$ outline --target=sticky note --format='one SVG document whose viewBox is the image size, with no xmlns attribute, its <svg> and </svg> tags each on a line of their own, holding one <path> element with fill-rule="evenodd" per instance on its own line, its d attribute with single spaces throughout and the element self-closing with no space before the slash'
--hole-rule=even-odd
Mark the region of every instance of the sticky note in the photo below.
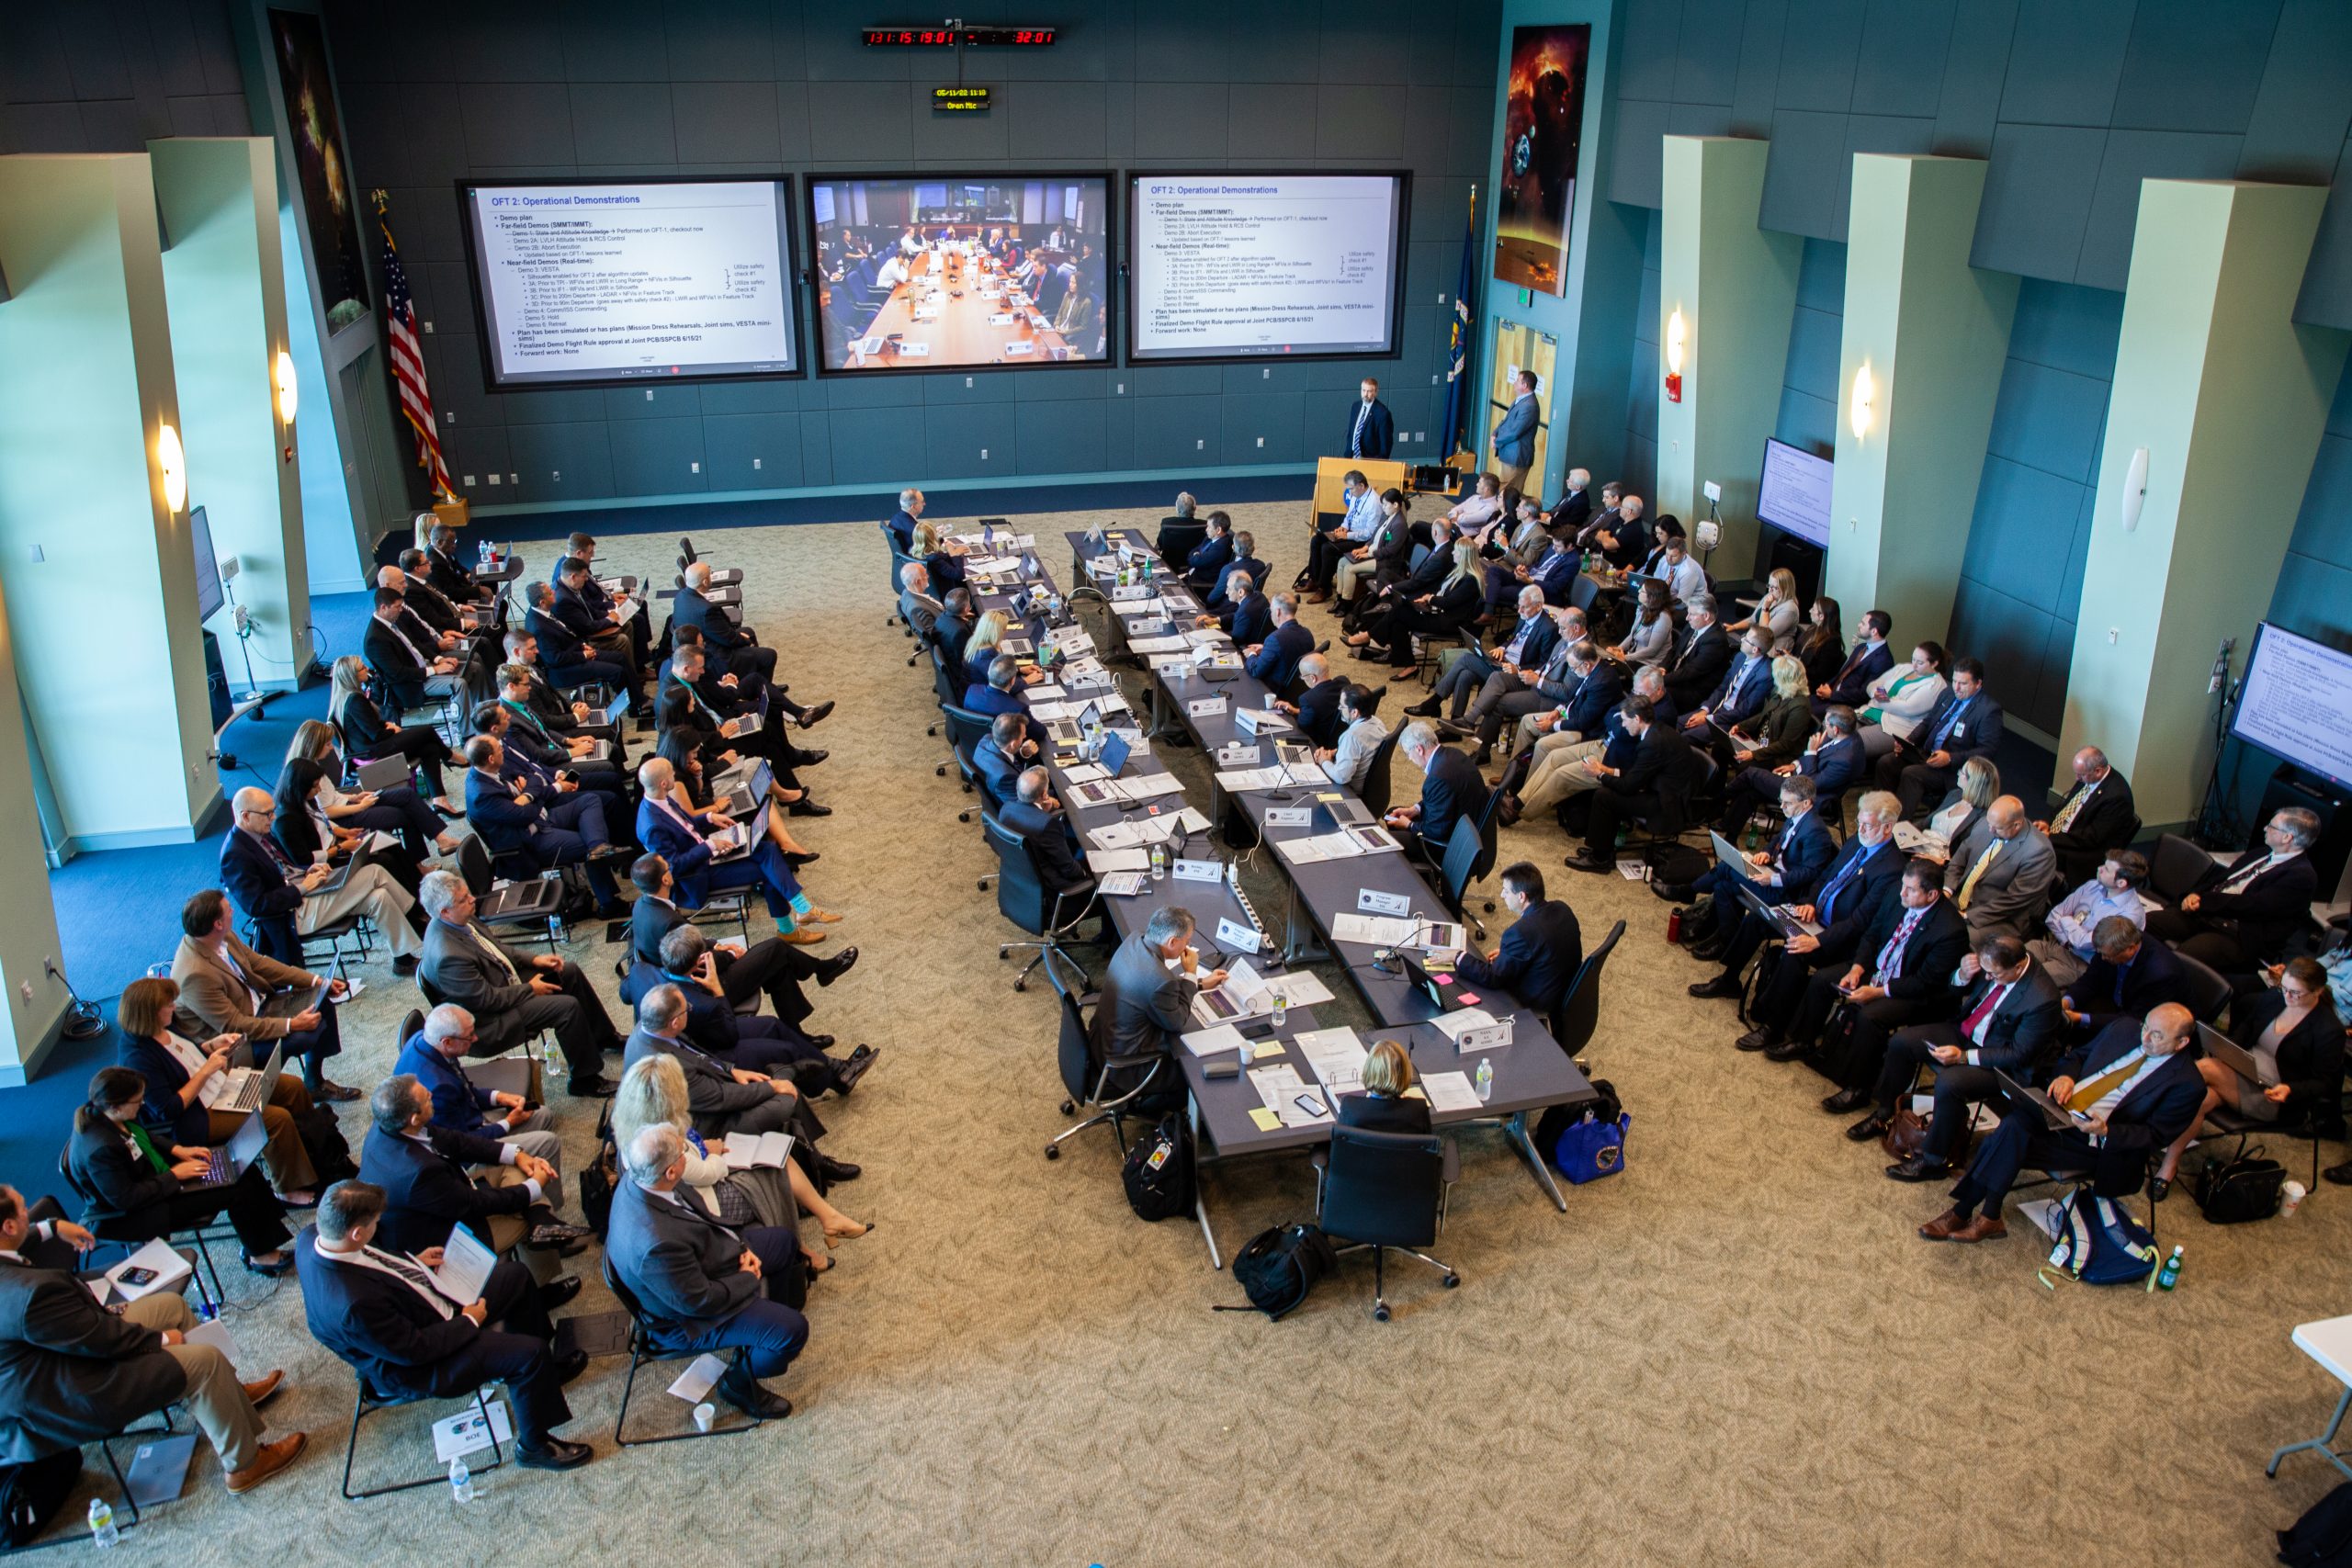
<svg viewBox="0 0 2352 1568">
<path fill-rule="evenodd" d="M 1442 987 L 1450 986 L 1454 983 L 1452 974 L 1432 974 L 1431 977 L 1437 985 Z"/>
<path fill-rule="evenodd" d="M 1279 1116 L 1272 1111 L 1262 1107 L 1251 1108 L 1250 1116 L 1258 1130 L 1267 1132 L 1278 1130 L 1281 1124 Z"/>
<path fill-rule="evenodd" d="M 1482 998 L 1477 995 L 1465 989 L 1458 993 L 1457 998 L 1464 1006 L 1467 1007 L 1479 1005 Z"/>
<path fill-rule="evenodd" d="M 1260 1061 L 1284 1054 L 1283 1045 L 1279 1041 L 1265 1040 L 1253 1043 L 1253 1059 Z"/>
</svg>

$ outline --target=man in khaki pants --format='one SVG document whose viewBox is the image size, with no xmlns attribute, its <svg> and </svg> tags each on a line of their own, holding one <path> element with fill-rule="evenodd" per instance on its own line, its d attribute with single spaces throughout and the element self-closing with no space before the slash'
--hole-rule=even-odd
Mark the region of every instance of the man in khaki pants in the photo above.
<svg viewBox="0 0 2352 1568">
<path fill-rule="evenodd" d="M 162 1290 L 130 1303 L 118 1314 L 99 1306 L 85 1287 L 67 1271 L 33 1267 L 21 1253 L 30 1231 L 24 1199 L 14 1188 L 0 1187 L 0 1461 L 22 1462 L 110 1437 L 170 1403 L 184 1404 L 220 1456 L 231 1493 L 244 1493 L 291 1463 L 307 1442 L 300 1431 L 266 1443 L 256 1406 L 281 1387 L 284 1373 L 275 1371 L 253 1383 L 240 1383 L 229 1360 L 217 1348 L 186 1342 L 195 1317 L 181 1295 Z"/>
</svg>

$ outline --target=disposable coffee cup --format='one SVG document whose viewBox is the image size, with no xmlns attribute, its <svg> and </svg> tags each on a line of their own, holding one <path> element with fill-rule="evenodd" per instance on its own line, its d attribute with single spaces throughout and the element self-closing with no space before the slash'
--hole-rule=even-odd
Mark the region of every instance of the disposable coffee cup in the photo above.
<svg viewBox="0 0 2352 1568">
<path fill-rule="evenodd" d="M 695 1405 L 693 1412 L 693 1419 L 698 1431 L 707 1433 L 712 1429 L 716 1419 L 716 1408 L 712 1403 L 707 1401 Z"/>
<path fill-rule="evenodd" d="M 2306 1195 L 2306 1189 L 2300 1183 L 2290 1179 L 2283 1184 L 2280 1212 L 2282 1216 L 2293 1214 Z"/>
</svg>

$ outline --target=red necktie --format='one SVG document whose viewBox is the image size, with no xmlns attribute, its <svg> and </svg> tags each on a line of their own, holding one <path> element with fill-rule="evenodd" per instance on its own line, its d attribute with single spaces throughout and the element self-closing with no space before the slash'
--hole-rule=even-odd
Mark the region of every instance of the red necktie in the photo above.
<svg viewBox="0 0 2352 1568">
<path fill-rule="evenodd" d="M 1983 1022 L 1995 1010 L 2009 987 L 2007 984 L 1996 984 L 1989 987 L 1986 994 L 1973 1011 L 1962 1022 L 1962 1032 L 1963 1039 L 1973 1043 Z"/>
</svg>

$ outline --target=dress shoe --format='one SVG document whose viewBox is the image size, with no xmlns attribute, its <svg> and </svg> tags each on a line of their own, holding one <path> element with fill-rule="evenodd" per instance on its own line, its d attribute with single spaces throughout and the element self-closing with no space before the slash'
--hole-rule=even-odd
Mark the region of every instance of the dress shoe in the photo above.
<svg viewBox="0 0 2352 1568">
<path fill-rule="evenodd" d="M 813 907 L 808 911 L 797 918 L 818 924 L 838 924 L 844 917 L 838 912 L 831 911 L 820 908 Z"/>
<path fill-rule="evenodd" d="M 401 955 L 394 958 L 393 964 L 393 971 L 396 976 L 413 976 L 417 967 L 417 957 L 413 955 Z"/>
<path fill-rule="evenodd" d="M 831 958 L 820 962 L 817 977 L 820 985 L 828 987 L 852 968 L 857 961 L 859 951 L 857 947 L 850 946 Z"/>
<path fill-rule="evenodd" d="M 1973 1220 L 1963 1218 L 1956 1208 L 1948 1210 L 1918 1228 L 1917 1234 L 1924 1239 L 1938 1242 L 1951 1240 L 1957 1232 L 1973 1224 Z"/>
<path fill-rule="evenodd" d="M 1728 952 L 1729 941 L 1717 934 L 1703 937 L 1690 944 L 1688 950 L 1691 957 L 1706 962 L 1720 962 Z"/>
<path fill-rule="evenodd" d="M 824 749 L 796 749 L 797 753 L 794 765 L 802 766 L 812 766 L 822 762 L 828 759 L 830 752 Z"/>
<path fill-rule="evenodd" d="M 537 1286 L 537 1301 L 541 1310 L 550 1313 L 574 1299 L 582 1288 L 582 1282 L 579 1275 L 563 1275 Z"/>
<path fill-rule="evenodd" d="M 1498 822 L 1505 827 L 1516 825 L 1521 818 L 1521 809 L 1520 799 L 1516 795 L 1506 793 L 1498 806 Z"/>
<path fill-rule="evenodd" d="M 575 1076 L 567 1083 L 567 1093 L 573 1098 L 610 1099 L 616 1092 L 616 1085 L 600 1075 Z"/>
<path fill-rule="evenodd" d="M 2322 1172 L 2323 1178 L 2334 1185 L 2352 1185 L 2352 1160 L 2343 1164 L 2324 1168 Z"/>
<path fill-rule="evenodd" d="M 322 1077 L 315 1084 L 305 1086 L 313 1101 L 342 1102 L 356 1100 L 361 1098 L 361 1090 Z"/>
<path fill-rule="evenodd" d="M 1900 1162 L 1887 1166 L 1883 1173 L 1891 1179 L 1905 1182 L 1924 1182 L 1943 1179 L 1949 1176 L 1951 1168 L 1948 1163 L 1930 1159 L 1924 1156 L 1914 1156 Z"/>
<path fill-rule="evenodd" d="M 1850 1141 L 1860 1143 L 1872 1142 L 1882 1138 L 1891 1125 L 1891 1118 L 1883 1113 L 1874 1112 L 1850 1125 L 1845 1130 L 1845 1136 Z"/>
<path fill-rule="evenodd" d="M 1791 1039 L 1782 1041 L 1765 1048 L 1764 1055 L 1767 1060 L 1778 1063 L 1786 1063 L 1802 1059 L 1810 1055 L 1810 1045 L 1806 1041 Z"/>
<path fill-rule="evenodd" d="M 462 808 L 443 799 L 435 799 L 428 803 L 432 809 L 445 819 L 453 821 L 460 819 L 465 816 Z"/>
<path fill-rule="evenodd" d="M 289 1249 L 280 1249 L 278 1258 L 274 1262 L 266 1264 L 256 1261 L 250 1254 L 243 1258 L 244 1267 L 251 1272 L 261 1276 L 274 1278 L 282 1277 L 292 1271 L 294 1265 L 292 1255 Z"/>
<path fill-rule="evenodd" d="M 1679 905 L 1688 903 L 1693 897 L 1694 890 L 1692 885 L 1653 880 L 1649 886 L 1655 896 L 1664 900 Z"/>
<path fill-rule="evenodd" d="M 818 1050 L 822 1051 L 830 1049 L 836 1042 L 836 1037 L 829 1033 L 804 1032 L 804 1037 L 809 1045 Z"/>
<path fill-rule="evenodd" d="M 284 1374 L 282 1370 L 273 1371 L 260 1379 L 241 1384 L 250 1404 L 258 1406 L 267 1401 L 283 1387 Z"/>
<path fill-rule="evenodd" d="M 803 929 L 796 929 L 788 931 L 779 931 L 775 940 L 788 944 L 798 945 L 811 945 L 827 940 L 827 933 L 820 931 L 813 931 Z"/>
<path fill-rule="evenodd" d="M 1760 1027 L 1742 1035 L 1735 1043 L 1737 1050 L 1749 1053 L 1766 1052 L 1781 1043 L 1781 1039 L 1777 1032 L 1768 1027 Z"/>
<path fill-rule="evenodd" d="M 558 1471 L 572 1469 L 588 1462 L 593 1456 L 591 1446 L 549 1436 L 539 1447 L 517 1444 L 516 1461 L 521 1468 Z"/>
<path fill-rule="evenodd" d="M 1992 1214 L 1979 1214 L 1973 1221 L 1951 1232 L 1946 1239 L 1957 1243 L 1967 1244 L 2001 1239 L 2007 1235 L 2007 1227 L 2004 1221 Z"/>
<path fill-rule="evenodd" d="M 784 1419 L 792 1414 L 792 1405 L 788 1399 L 772 1393 L 738 1368 L 731 1370 L 715 1387 L 718 1396 L 748 1415 L 763 1419 Z"/>
<path fill-rule="evenodd" d="M 544 1224 L 535 1228 L 523 1245 L 533 1249 L 555 1251 L 560 1257 L 574 1257 L 586 1249 L 586 1234 L 576 1227 L 560 1224 Z"/>
<path fill-rule="evenodd" d="M 1427 717 L 1437 716 L 1441 710 L 1441 704 L 1437 698 L 1432 697 L 1420 703 L 1405 707 L 1402 711 L 1408 716 Z"/>
<path fill-rule="evenodd" d="M 616 899 L 599 905 L 594 911 L 594 919 L 608 921 L 627 920 L 630 915 L 630 909 L 628 903 Z"/>
<path fill-rule="evenodd" d="M 1595 874 L 1606 874 L 1615 869 L 1612 863 L 1607 858 L 1594 854 L 1588 851 L 1581 851 L 1575 854 L 1565 858 L 1564 863 L 1568 869 Z"/>
<path fill-rule="evenodd" d="M 1871 1102 L 1869 1090 L 1849 1088 L 1841 1089 L 1820 1101 L 1823 1111 L 1835 1114 L 1849 1114 Z"/>
<path fill-rule="evenodd" d="M 856 1179 L 863 1172 L 859 1165 L 820 1155 L 817 1163 L 817 1175 L 829 1183 L 846 1183 Z"/>
<path fill-rule="evenodd" d="M 2162 1202 L 2168 1195 L 2171 1186 L 2171 1179 L 2160 1177 L 2151 1177 L 2148 1187 L 2148 1195 L 2152 1202 Z"/>
<path fill-rule="evenodd" d="M 820 852 L 783 852 L 783 857 L 788 865 L 797 868 L 812 864 L 820 859 Z"/>
<path fill-rule="evenodd" d="M 292 1463 L 305 1447 L 307 1440 L 305 1433 L 296 1432 L 276 1441 L 261 1444 L 252 1464 L 228 1474 L 225 1486 L 232 1495 L 241 1495 L 257 1486 Z"/>
<path fill-rule="evenodd" d="M 608 841 L 590 848 L 585 858 L 591 863 L 597 863 L 618 856 L 634 853 L 631 849 Z"/>
<path fill-rule="evenodd" d="M 799 721 L 801 728 L 812 728 L 835 711 L 836 704 L 833 700 L 825 700 L 805 710 Z"/>
<path fill-rule="evenodd" d="M 877 1059 L 877 1054 L 869 1051 L 862 1056 L 854 1056 L 837 1066 L 835 1076 L 835 1087 L 838 1093 L 847 1096 Z"/>
<path fill-rule="evenodd" d="M 828 817 L 833 813 L 831 807 L 817 804 L 805 796 L 801 799 L 792 803 L 786 808 L 787 816 L 818 818 Z"/>
<path fill-rule="evenodd" d="M 1471 759 L 1475 766 L 1483 768 L 1490 764 L 1492 758 L 1491 747 L 1482 744 L 1474 752 Z"/>
<path fill-rule="evenodd" d="M 1707 980 L 1687 986 L 1687 991 L 1690 996 L 1700 998 L 1735 998 L 1740 994 L 1741 985 L 1737 976 L 1728 973 L 1720 973 Z"/>
<path fill-rule="evenodd" d="M 568 1384 L 582 1375 L 590 1364 L 591 1359 L 585 1351 L 575 1348 L 551 1357 L 551 1364 L 561 1383 Z"/>
</svg>

